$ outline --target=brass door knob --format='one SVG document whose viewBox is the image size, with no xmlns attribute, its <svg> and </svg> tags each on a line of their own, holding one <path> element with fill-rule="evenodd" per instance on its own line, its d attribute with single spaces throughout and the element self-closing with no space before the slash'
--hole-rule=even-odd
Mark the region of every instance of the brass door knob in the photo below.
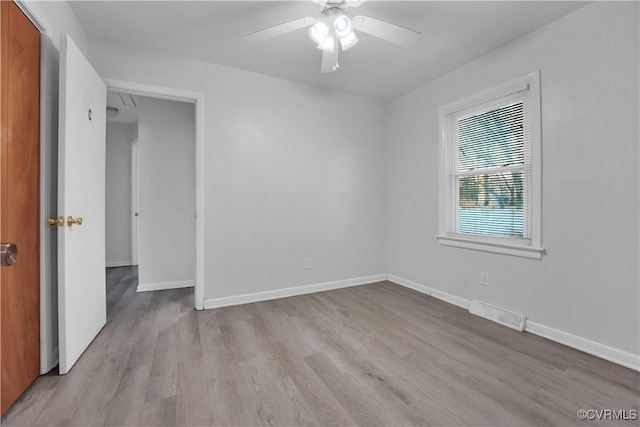
<svg viewBox="0 0 640 427">
<path fill-rule="evenodd" d="M 72 216 L 68 216 L 67 219 L 67 224 L 70 228 L 73 224 L 82 225 L 83 221 L 82 217 L 75 218 L 75 220 Z"/>
<path fill-rule="evenodd" d="M 51 225 L 64 226 L 64 217 L 62 216 L 58 216 L 57 218 L 55 217 L 49 217 L 48 220 L 48 224 Z"/>
</svg>

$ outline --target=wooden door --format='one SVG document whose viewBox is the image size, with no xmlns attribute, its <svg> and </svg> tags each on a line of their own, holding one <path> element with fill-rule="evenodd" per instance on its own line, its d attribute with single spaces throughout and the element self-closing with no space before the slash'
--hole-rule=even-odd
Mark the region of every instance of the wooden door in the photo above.
<svg viewBox="0 0 640 427">
<path fill-rule="evenodd" d="M 0 241 L 16 243 L 18 251 L 17 262 L 13 265 L 0 267 L 0 289 L 1 325 L 0 329 L 1 399 L 1 410 L 3 414 L 38 376 L 40 367 L 40 210 L 39 206 L 40 110 L 40 33 L 12 1 L 0 1 L 0 124 L 1 140 L 0 163 Z"/>
<path fill-rule="evenodd" d="M 65 217 L 65 224 L 58 228 L 58 295 L 59 337 L 59 374 L 66 374 L 72 367 L 106 323 L 105 213 L 106 141 L 106 85 L 70 37 L 64 33 L 61 37 L 60 50 L 59 122 L 58 155 L 58 213 Z"/>
</svg>

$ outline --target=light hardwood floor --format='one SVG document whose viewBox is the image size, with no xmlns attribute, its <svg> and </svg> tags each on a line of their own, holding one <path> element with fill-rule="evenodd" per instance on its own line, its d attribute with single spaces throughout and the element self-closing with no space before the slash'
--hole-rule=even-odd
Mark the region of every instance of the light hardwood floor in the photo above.
<svg viewBox="0 0 640 427">
<path fill-rule="evenodd" d="M 39 378 L 2 419 L 2 425 L 218 425 L 223 426 L 278 425 L 512 425 L 639 425 L 640 421 L 581 421 L 575 416 L 579 409 L 639 410 L 639 373 L 526 333 L 520 333 L 471 315 L 462 309 L 387 282 L 265 302 L 199 312 L 194 311 L 192 289 L 136 293 L 137 278 L 133 268 L 108 269 L 108 323 L 68 375 L 59 376 L 54 372 Z"/>
</svg>

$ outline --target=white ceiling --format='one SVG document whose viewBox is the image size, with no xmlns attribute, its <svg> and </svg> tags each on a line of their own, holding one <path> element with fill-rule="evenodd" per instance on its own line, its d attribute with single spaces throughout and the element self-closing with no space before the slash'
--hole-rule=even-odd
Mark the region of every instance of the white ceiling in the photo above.
<svg viewBox="0 0 640 427">
<path fill-rule="evenodd" d="M 320 14 L 318 6 L 309 1 L 71 1 L 70 5 L 90 38 L 117 42 L 242 69 L 299 82 L 387 100 L 400 95 L 496 48 L 584 6 L 586 2 L 566 1 L 369 1 L 356 9 L 348 9 L 350 16 L 362 14 L 418 30 L 424 34 L 421 42 L 409 47 L 399 47 L 365 34 L 359 33 L 360 43 L 341 56 L 339 71 L 329 74 L 320 74 L 320 52 L 309 38 L 306 30 L 302 29 L 265 42 L 252 43 L 242 39 L 244 34 L 290 20 Z"/>
</svg>

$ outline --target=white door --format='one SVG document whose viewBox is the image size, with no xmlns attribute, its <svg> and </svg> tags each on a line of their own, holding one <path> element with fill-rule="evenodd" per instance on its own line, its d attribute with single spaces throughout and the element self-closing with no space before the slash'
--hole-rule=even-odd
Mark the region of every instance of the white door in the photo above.
<svg viewBox="0 0 640 427">
<path fill-rule="evenodd" d="M 105 253 L 105 203 L 106 85 L 69 36 L 63 34 L 61 38 L 60 51 L 58 186 L 58 214 L 64 217 L 64 225 L 58 226 L 59 374 L 67 373 L 106 323 L 106 274 L 104 265 Z"/>
<path fill-rule="evenodd" d="M 139 216 L 138 193 L 138 140 L 136 140 L 132 143 L 131 150 L 131 229 L 131 259 L 134 266 L 138 265 L 138 222 Z"/>
</svg>

